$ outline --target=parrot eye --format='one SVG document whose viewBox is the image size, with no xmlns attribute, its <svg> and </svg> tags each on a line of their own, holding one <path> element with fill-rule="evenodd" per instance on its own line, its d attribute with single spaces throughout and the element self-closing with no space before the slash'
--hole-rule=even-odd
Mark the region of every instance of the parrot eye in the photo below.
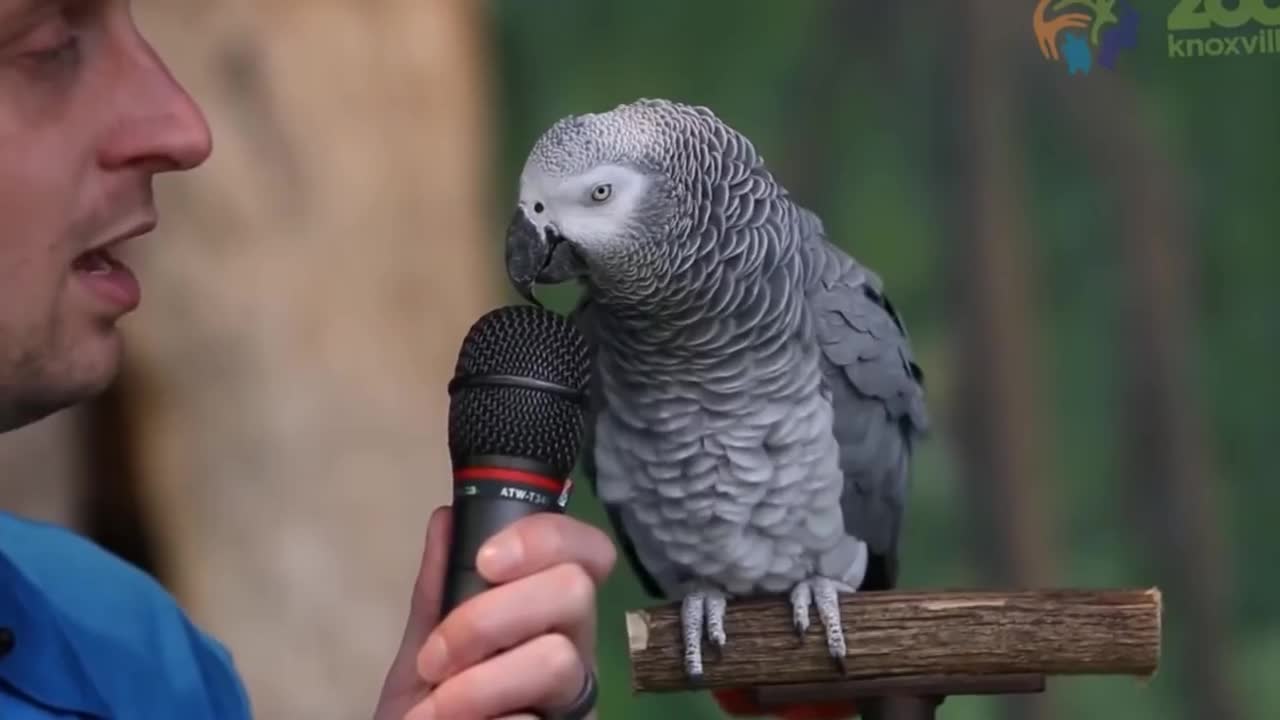
<svg viewBox="0 0 1280 720">
<path fill-rule="evenodd" d="M 612 188 L 610 184 L 601 184 L 596 186 L 592 189 L 591 198 L 597 202 L 602 202 L 606 200 L 611 196 Z"/>
</svg>

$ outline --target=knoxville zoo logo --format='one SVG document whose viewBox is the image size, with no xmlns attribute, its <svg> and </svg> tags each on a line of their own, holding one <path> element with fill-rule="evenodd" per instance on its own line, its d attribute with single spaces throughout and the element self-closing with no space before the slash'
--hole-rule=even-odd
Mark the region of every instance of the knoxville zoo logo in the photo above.
<svg viewBox="0 0 1280 720">
<path fill-rule="evenodd" d="M 1168 57 L 1173 58 L 1193 58 L 1269 54 L 1280 54 L 1280 0 L 1178 0 L 1167 21 Z"/>
<path fill-rule="evenodd" d="M 1088 74 L 1096 64 L 1114 71 L 1121 50 L 1137 47 L 1138 14 L 1135 9 L 1123 0 L 1038 0 L 1033 16 L 1033 29 L 1043 57 L 1056 62 L 1065 62 L 1069 75 Z"/>
</svg>

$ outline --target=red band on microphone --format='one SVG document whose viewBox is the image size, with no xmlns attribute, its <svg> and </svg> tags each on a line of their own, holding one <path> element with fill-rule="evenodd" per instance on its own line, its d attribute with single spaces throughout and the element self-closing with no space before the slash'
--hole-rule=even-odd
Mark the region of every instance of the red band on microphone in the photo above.
<svg viewBox="0 0 1280 720">
<path fill-rule="evenodd" d="M 486 480 L 515 482 L 530 485 L 557 494 L 563 490 L 564 483 L 551 477 L 531 472 L 507 468 L 487 467 L 469 467 L 455 471 L 454 475 L 455 481 L 481 481 Z"/>
</svg>

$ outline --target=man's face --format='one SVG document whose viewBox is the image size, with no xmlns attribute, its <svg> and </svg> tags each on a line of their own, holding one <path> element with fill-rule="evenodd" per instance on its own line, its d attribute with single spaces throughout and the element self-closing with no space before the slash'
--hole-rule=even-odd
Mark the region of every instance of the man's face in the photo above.
<svg viewBox="0 0 1280 720">
<path fill-rule="evenodd" d="M 211 137 L 201 112 L 138 33 L 125 0 L 0 0 L 0 432 L 34 421 L 103 390 L 115 376 L 121 350 L 115 322 L 139 303 L 139 288 L 132 274 L 117 259 L 123 241 L 148 231 L 156 221 L 151 184 L 155 173 L 193 168 L 210 153 Z"/>
</svg>

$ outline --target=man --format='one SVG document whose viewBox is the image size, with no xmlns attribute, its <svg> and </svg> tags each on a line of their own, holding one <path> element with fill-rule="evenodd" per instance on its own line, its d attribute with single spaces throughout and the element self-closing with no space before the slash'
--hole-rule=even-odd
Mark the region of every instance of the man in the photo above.
<svg viewBox="0 0 1280 720">
<path fill-rule="evenodd" d="M 139 303 L 138 282 L 112 255 L 120 244 L 149 231 L 157 220 L 150 187 L 155 174 L 197 168 L 211 152 L 211 135 L 199 108 L 170 75 L 132 23 L 127 0 L 0 0 L 0 432 L 23 426 L 92 396 L 109 385 L 116 373 L 122 344 L 115 323 Z M 194 627 L 168 594 L 148 577 L 68 531 L 0 513 L 0 719 L 13 720 L 68 718 L 239 720 L 251 717 L 250 705 L 229 655 L 219 643 Z M 594 589 L 613 567 L 615 552 L 604 533 L 563 516 L 534 517 L 513 526 L 481 550 L 480 569 L 501 586 L 473 599 L 442 620 L 436 616 L 448 538 L 449 511 L 441 509 L 430 518 L 403 639 L 390 664 L 374 717 L 380 720 L 451 718 L 588 717 L 594 691 Z"/>
</svg>

